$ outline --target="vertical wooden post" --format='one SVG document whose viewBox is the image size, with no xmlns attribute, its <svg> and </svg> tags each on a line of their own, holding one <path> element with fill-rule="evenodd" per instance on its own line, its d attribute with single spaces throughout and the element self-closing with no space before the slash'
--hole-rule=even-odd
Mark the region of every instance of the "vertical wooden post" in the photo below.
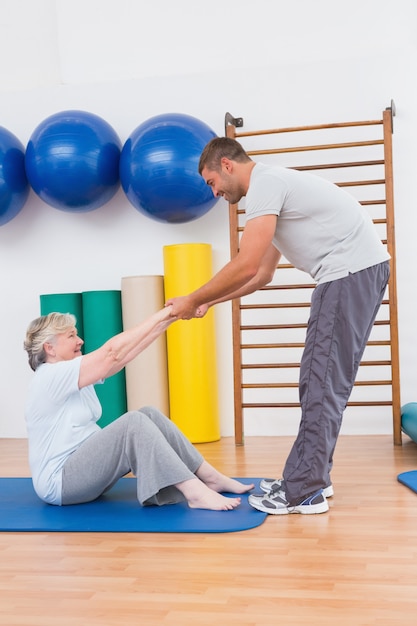
<svg viewBox="0 0 417 626">
<path fill-rule="evenodd" d="M 233 369 L 234 391 L 234 417 L 235 439 L 236 445 L 243 445 L 244 441 L 243 416 L 242 383 L 242 373 L 241 352 L 240 348 L 241 340 L 241 333 L 240 326 L 241 324 L 240 299 L 234 299 L 232 302 L 232 326 L 233 348 Z M 238 254 L 239 248 L 239 235 L 238 204 L 229 204 L 230 242 L 230 250 L 231 258 L 233 258 Z M 226 126 L 226 135 L 231 138 L 235 138 L 235 126 L 230 124 Z"/>
<path fill-rule="evenodd" d="M 392 397 L 393 421 L 393 437 L 395 445 L 402 445 L 401 424 L 400 376 L 399 363 L 399 348 L 396 271 L 395 231 L 394 218 L 393 183 L 392 144 L 393 122 L 393 109 L 387 108 L 383 113 L 384 149 L 385 175 L 386 213 L 387 227 L 387 248 L 391 258 L 391 273 L 388 287 L 389 291 L 389 310 L 391 343 Z"/>
</svg>

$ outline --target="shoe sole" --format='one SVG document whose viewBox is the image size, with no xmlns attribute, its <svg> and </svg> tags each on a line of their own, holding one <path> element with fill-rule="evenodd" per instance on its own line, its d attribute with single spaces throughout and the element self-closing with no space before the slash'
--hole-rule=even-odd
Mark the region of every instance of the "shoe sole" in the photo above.
<svg viewBox="0 0 417 626">
<path fill-rule="evenodd" d="M 334 494 L 334 490 L 332 485 L 330 485 L 323 489 L 323 495 L 327 498 L 332 498 Z M 261 490 L 265 493 L 269 493 L 271 490 L 267 487 L 262 485 L 262 483 L 259 485 Z"/>
<path fill-rule="evenodd" d="M 323 489 L 323 494 L 326 498 L 330 498 L 333 497 L 334 493 L 334 490 L 332 485 L 329 485 L 329 486 Z"/>
<path fill-rule="evenodd" d="M 249 496 L 248 501 L 251 506 L 256 509 L 262 512 L 269 514 L 275 515 L 298 514 L 319 514 L 327 512 L 329 508 L 327 501 L 318 504 L 312 505 L 299 505 L 292 507 L 276 509 L 272 509 L 265 506 L 260 502 L 255 501 L 251 500 L 251 496 Z"/>
</svg>

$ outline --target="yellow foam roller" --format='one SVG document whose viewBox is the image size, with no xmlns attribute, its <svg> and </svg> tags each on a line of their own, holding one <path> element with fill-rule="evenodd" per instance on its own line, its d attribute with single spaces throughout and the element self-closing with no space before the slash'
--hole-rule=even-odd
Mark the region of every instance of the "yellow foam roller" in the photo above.
<svg viewBox="0 0 417 626">
<path fill-rule="evenodd" d="M 167 346 L 170 417 L 188 438 L 194 443 L 214 442 L 220 438 L 220 422 L 219 417 L 215 327 L 214 312 L 212 307 L 202 319 L 180 320 L 171 325 L 167 331 Z M 185 295 L 201 286 L 212 277 L 212 252 L 210 244 L 181 244 L 165 246 L 163 250 L 164 258 L 164 283 L 166 300 L 172 297 Z"/>
</svg>

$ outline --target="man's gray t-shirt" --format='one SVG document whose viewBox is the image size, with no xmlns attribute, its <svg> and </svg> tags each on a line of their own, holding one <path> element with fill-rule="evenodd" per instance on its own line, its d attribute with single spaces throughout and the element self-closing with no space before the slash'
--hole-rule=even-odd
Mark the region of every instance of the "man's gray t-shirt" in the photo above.
<svg viewBox="0 0 417 626">
<path fill-rule="evenodd" d="M 318 176 L 290 169 L 257 163 L 253 169 L 247 194 L 245 211 L 247 221 L 260 216 L 273 214 L 277 216 L 277 224 L 273 244 L 294 267 L 309 273 L 318 284 L 338 279 L 385 261 L 390 257 L 379 237 L 370 216 L 354 197 L 332 183 Z"/>
</svg>

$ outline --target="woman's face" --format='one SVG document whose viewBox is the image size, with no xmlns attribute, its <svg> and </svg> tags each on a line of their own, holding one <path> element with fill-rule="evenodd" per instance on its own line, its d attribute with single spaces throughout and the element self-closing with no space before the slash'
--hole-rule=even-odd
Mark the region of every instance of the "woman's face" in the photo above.
<svg viewBox="0 0 417 626">
<path fill-rule="evenodd" d="M 81 356 L 81 348 L 84 342 L 78 335 L 75 326 L 66 331 L 57 335 L 56 336 L 54 342 L 45 344 L 45 349 L 48 355 L 47 362 L 54 362 L 70 360 L 75 358 Z"/>
</svg>

